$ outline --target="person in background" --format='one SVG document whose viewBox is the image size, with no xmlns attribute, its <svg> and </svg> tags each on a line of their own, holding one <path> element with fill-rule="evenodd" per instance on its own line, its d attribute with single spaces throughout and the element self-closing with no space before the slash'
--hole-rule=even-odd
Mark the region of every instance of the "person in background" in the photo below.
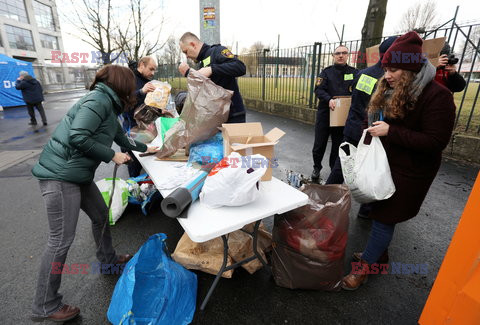
<svg viewBox="0 0 480 325">
<path fill-rule="evenodd" d="M 396 224 L 410 219 L 416 216 L 440 167 L 443 150 L 450 140 L 453 129 L 456 109 L 451 92 L 434 81 L 436 69 L 426 58 L 421 57 L 423 40 L 414 32 L 409 32 L 399 37 L 390 47 L 384 55 L 381 62 L 385 72 L 384 76 L 378 81 L 377 88 L 368 106 L 368 131 L 370 135 L 380 137 L 387 156 L 396 191 L 389 199 L 373 202 L 369 216 L 373 221 L 367 245 L 363 252 L 353 254 L 360 260 L 350 274 L 344 277 L 341 287 L 347 290 L 354 290 L 367 281 L 369 272 L 376 266 L 378 272 L 378 260 L 390 245 Z M 411 56 L 422 58 L 417 60 L 410 60 Z M 375 118 L 383 114 L 384 121 Z M 398 60 L 397 57 L 405 57 L 409 60 Z"/>
<path fill-rule="evenodd" d="M 117 255 L 113 247 L 108 220 L 109 212 L 101 193 L 93 180 L 96 169 L 102 161 L 106 163 L 112 161 L 116 164 L 124 164 L 131 160 L 130 155 L 110 149 L 113 141 L 123 148 L 145 152 L 157 152 L 157 147 L 148 147 L 144 144 L 136 141 L 131 144 L 126 137 L 118 120 L 118 115 L 132 108 L 135 102 L 135 81 L 133 72 L 128 68 L 115 65 L 107 65 L 98 71 L 88 93 L 73 106 L 59 124 L 41 154 L 38 162 L 31 172 L 39 181 L 40 189 L 46 206 L 49 229 L 48 243 L 41 260 L 35 296 L 32 311 L 32 320 L 37 321 L 49 320 L 56 321 L 66 321 L 75 317 L 80 313 L 79 308 L 62 303 L 62 295 L 58 292 L 61 282 L 61 272 L 53 272 L 55 264 L 62 270 L 70 247 L 74 239 L 80 208 L 84 211 L 92 221 L 93 236 L 97 249 L 96 255 L 101 264 L 124 264 L 133 256 L 127 255 Z"/>
<path fill-rule="evenodd" d="M 314 165 L 311 177 L 313 182 L 319 182 L 320 174 L 322 167 L 322 161 L 326 149 L 329 136 L 331 136 L 332 142 L 329 163 L 330 168 L 333 169 L 336 160 L 338 156 L 338 150 L 343 138 L 344 127 L 330 127 L 330 110 L 335 110 L 335 101 L 334 96 L 348 96 L 352 94 L 352 85 L 354 80 L 357 76 L 358 70 L 348 65 L 347 62 L 349 56 L 349 52 L 347 46 L 339 45 L 332 54 L 334 61 L 334 65 L 328 67 L 323 70 L 317 80 L 314 91 L 317 97 L 320 101 L 317 110 L 315 125 L 315 136 L 314 145 L 312 150 Z"/>
<path fill-rule="evenodd" d="M 38 80 L 34 78 L 25 71 L 21 71 L 19 74 L 19 78 L 16 80 L 15 87 L 17 90 L 21 90 L 23 99 L 27 105 L 28 113 L 30 117 L 30 121 L 29 125 L 37 125 L 34 108 L 37 109 L 41 117 L 44 126 L 48 125 L 47 124 L 47 120 L 44 108 L 42 104 L 44 100 L 43 92 L 43 88 Z"/>
<path fill-rule="evenodd" d="M 439 62 L 436 73 L 435 80 L 441 84 L 446 87 L 452 92 L 459 92 L 463 91 L 466 85 L 466 81 L 456 70 L 455 64 L 458 62 L 458 58 L 455 58 L 451 51 L 450 45 L 446 42 L 443 48 L 440 53 Z"/>
<path fill-rule="evenodd" d="M 383 76 L 384 72 L 381 64 L 381 60 L 384 54 L 396 39 L 396 36 L 392 36 L 382 42 L 379 47 L 380 60 L 374 65 L 362 70 L 357 74 L 360 76 L 353 81 L 352 101 L 343 133 L 343 142 L 348 142 L 357 146 L 362 134 L 363 124 L 367 116 L 367 107 L 371 97 L 375 90 L 378 80 Z M 325 184 L 342 184 L 344 181 L 339 157 L 337 157 L 335 164 Z M 357 216 L 363 218 L 368 218 L 369 206 L 365 204 L 361 206 Z"/>
<path fill-rule="evenodd" d="M 153 58 L 147 56 L 140 59 L 139 62 L 130 62 L 129 65 L 135 76 L 136 86 L 135 96 L 136 94 L 136 103 L 132 109 L 122 114 L 123 120 L 123 128 L 128 136 L 131 129 L 137 125 L 137 124 L 134 118 L 134 112 L 136 108 L 143 104 L 147 94 L 155 90 L 155 86 L 150 82 L 153 78 L 158 65 Z M 136 177 L 140 175 L 142 168 L 140 163 L 130 150 L 128 152 L 132 160 L 130 162 L 127 166 L 130 177 Z"/>
<path fill-rule="evenodd" d="M 187 58 L 199 63 L 199 72 L 206 77 L 211 79 L 214 83 L 226 89 L 233 91 L 232 102 L 227 123 L 244 123 L 246 120 L 246 112 L 236 78 L 242 76 L 246 73 L 246 68 L 243 62 L 233 55 L 229 49 L 219 44 L 213 45 L 209 45 L 202 42 L 193 33 L 187 32 L 180 39 L 179 44 L 181 51 L 185 54 Z M 179 71 L 183 76 L 187 77 L 191 68 L 184 62 L 179 65 Z"/>
</svg>

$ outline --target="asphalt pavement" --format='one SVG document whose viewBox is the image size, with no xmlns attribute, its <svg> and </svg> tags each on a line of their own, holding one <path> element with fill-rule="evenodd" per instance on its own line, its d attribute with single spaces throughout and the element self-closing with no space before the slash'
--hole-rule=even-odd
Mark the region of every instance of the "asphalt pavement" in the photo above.
<svg viewBox="0 0 480 325">
<path fill-rule="evenodd" d="M 199 306 L 214 277 L 198 271 L 198 289 L 197 308 L 193 324 L 417 324 L 420 315 L 479 170 L 479 167 L 445 159 L 417 218 L 398 224 L 389 252 L 391 262 L 428 265 L 427 274 L 391 274 L 371 276 L 368 283 L 355 292 L 327 292 L 308 290 L 291 290 L 276 286 L 268 272 L 261 270 L 252 275 L 240 268 L 235 271 L 232 279 L 221 279 L 205 311 L 201 312 Z M 0 254 L 3 258 L 0 268 L 0 324 L 30 324 L 29 316 L 41 254 L 46 245 L 48 227 L 45 209 L 37 181 L 29 172 L 39 156 L 15 155 L 20 161 L 0 172 Z M 25 108 L 10 108 L 0 113 L 0 154 L 7 159 L 18 151 L 34 151 L 42 148 L 66 112 L 86 91 L 81 90 L 46 95 L 45 107 L 49 124 L 45 127 L 28 125 L 29 118 Z M 64 274 L 60 292 L 64 295 L 64 302 L 81 307 L 81 316 L 64 324 L 108 324 L 106 314 L 117 277 L 98 274 Z M 261 121 L 266 132 L 276 126 L 287 132 L 276 148 L 280 168 L 274 169 L 274 176 L 285 179 L 285 169 L 309 175 L 312 168 L 311 152 L 314 135 L 314 126 L 248 110 L 247 121 Z M 183 231 L 177 221 L 166 217 L 158 209 L 145 217 L 137 206 L 129 206 L 120 220 L 112 229 L 114 245 L 118 253 L 135 253 L 151 234 L 166 232 L 168 248 L 173 251 Z M 82 212 L 77 227 L 76 237 L 69 252 L 67 263 L 95 263 L 95 249 L 89 218 Z M 372 221 L 356 218 L 358 204 L 354 202 L 350 214 L 349 236 L 345 262 L 345 273 L 349 271 L 351 253 L 364 249 Z M 102 163 L 96 173 L 95 180 L 112 176 L 113 164 Z M 118 176 L 127 178 L 127 167 L 121 166 Z M 329 169 L 325 168 L 320 174 L 325 180 L 328 176 Z M 271 225 L 271 217 L 266 224 Z"/>
</svg>

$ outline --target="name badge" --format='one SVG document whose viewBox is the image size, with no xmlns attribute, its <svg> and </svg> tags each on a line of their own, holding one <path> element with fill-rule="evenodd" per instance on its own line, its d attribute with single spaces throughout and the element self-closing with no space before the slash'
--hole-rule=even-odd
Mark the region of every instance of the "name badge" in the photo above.
<svg viewBox="0 0 480 325">
<path fill-rule="evenodd" d="M 367 75 L 363 74 L 362 74 L 357 83 L 356 88 L 358 90 L 364 92 L 369 95 L 371 95 L 377 82 L 377 79 Z"/>
<path fill-rule="evenodd" d="M 210 65 L 211 61 L 211 57 L 210 56 L 206 58 L 201 62 L 203 63 L 203 67 L 208 67 L 206 66 Z"/>
<path fill-rule="evenodd" d="M 345 81 L 349 80 L 353 80 L 354 78 L 353 74 L 344 74 L 344 79 Z"/>
</svg>

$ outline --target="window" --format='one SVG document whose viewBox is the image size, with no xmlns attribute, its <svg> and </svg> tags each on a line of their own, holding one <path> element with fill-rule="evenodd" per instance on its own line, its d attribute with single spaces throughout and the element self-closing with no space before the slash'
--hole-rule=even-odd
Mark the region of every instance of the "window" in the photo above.
<svg viewBox="0 0 480 325">
<path fill-rule="evenodd" d="M 33 1 L 33 6 L 35 14 L 35 18 L 38 26 L 44 28 L 52 30 L 55 30 L 55 26 L 53 18 L 52 9 L 50 6 L 41 3 L 37 1 Z"/>
<path fill-rule="evenodd" d="M 25 7 L 24 1 L 22 0 L 0 0 L 0 15 L 15 20 L 26 23 L 29 23 Z"/>
<path fill-rule="evenodd" d="M 5 29 L 10 47 L 16 49 L 35 51 L 32 34 L 30 30 L 27 30 L 22 28 L 14 27 L 9 25 L 5 25 Z"/>
<path fill-rule="evenodd" d="M 57 37 L 45 34 L 40 33 L 40 39 L 42 47 L 48 49 L 59 50 Z"/>
</svg>

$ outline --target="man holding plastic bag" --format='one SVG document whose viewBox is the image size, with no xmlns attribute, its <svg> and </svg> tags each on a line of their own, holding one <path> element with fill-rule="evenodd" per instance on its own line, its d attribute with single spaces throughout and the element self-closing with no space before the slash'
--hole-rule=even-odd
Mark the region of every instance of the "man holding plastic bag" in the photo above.
<svg viewBox="0 0 480 325">
<path fill-rule="evenodd" d="M 387 156 L 392 179 L 396 189 L 394 194 L 387 199 L 374 202 L 369 216 L 374 220 L 366 249 L 361 253 L 354 254 L 360 261 L 355 269 L 343 279 L 343 289 L 354 290 L 367 280 L 370 265 L 379 261 L 391 242 L 396 224 L 412 218 L 416 216 L 440 167 L 442 152 L 449 142 L 453 128 L 455 116 L 455 106 L 451 93 L 433 80 L 435 76 L 435 68 L 426 58 L 422 57 L 422 39 L 413 31 L 399 37 L 388 50 L 382 59 L 382 66 L 385 70 L 385 76 L 381 79 L 368 107 L 369 124 L 371 125 L 367 130 L 371 136 L 380 138 Z M 377 120 L 381 112 L 385 121 Z"/>
<path fill-rule="evenodd" d="M 187 58 L 199 63 L 199 68 L 198 72 L 204 76 L 211 79 L 215 84 L 229 90 L 233 91 L 232 102 L 230 109 L 229 117 L 227 123 L 241 123 L 245 122 L 246 113 L 245 109 L 236 78 L 242 76 L 246 73 L 246 68 L 243 62 L 234 56 L 230 50 L 220 45 L 208 45 L 200 41 L 197 36 L 187 31 L 180 39 L 180 48 Z M 185 62 L 179 65 L 179 72 L 183 75 L 187 77 L 191 68 Z"/>
</svg>

